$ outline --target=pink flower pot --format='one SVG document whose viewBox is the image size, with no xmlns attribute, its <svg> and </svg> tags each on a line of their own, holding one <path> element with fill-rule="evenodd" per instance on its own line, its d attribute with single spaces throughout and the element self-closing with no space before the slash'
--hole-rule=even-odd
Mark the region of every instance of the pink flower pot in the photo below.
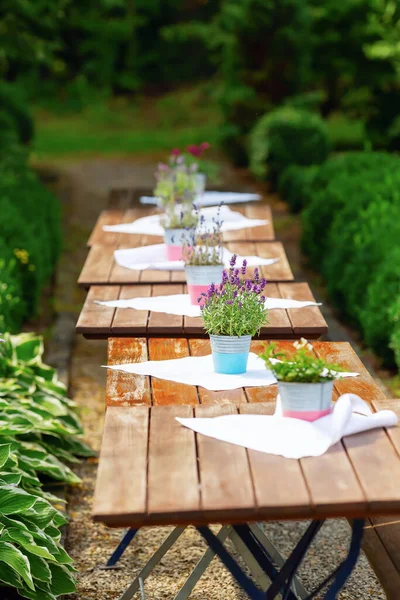
<svg viewBox="0 0 400 600">
<path fill-rule="evenodd" d="M 186 229 L 166 229 L 164 235 L 164 240 L 166 247 L 166 256 L 169 261 L 182 261 L 182 249 L 183 243 L 185 240 Z"/>
<path fill-rule="evenodd" d="M 208 288 L 212 283 L 219 284 L 222 279 L 223 265 L 213 265 L 199 266 L 189 265 L 185 267 L 188 289 L 188 291 L 192 305 L 204 305 L 205 297 L 200 295 L 203 293 L 207 293 Z"/>
</svg>

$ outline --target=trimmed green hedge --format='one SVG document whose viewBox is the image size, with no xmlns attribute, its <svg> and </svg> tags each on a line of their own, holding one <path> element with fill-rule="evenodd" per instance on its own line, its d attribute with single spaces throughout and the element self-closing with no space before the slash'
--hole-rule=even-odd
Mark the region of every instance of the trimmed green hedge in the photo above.
<svg viewBox="0 0 400 600">
<path fill-rule="evenodd" d="M 290 165 L 299 165 L 304 166 L 320 164 L 326 160 L 330 150 L 330 145 L 327 127 L 322 119 L 316 114 L 288 106 L 268 113 L 260 119 L 250 134 L 250 145 L 249 150 L 251 171 L 259 178 L 267 178 L 274 180 Z"/>
<path fill-rule="evenodd" d="M 367 344 L 383 358 L 386 364 L 393 364 L 394 352 L 400 366 L 400 159 L 387 153 L 367 152 L 363 153 L 351 153 L 330 159 L 313 174 L 307 193 L 303 195 L 309 202 L 302 214 L 303 226 L 302 246 L 310 261 L 324 277 L 329 295 L 354 324 L 359 327 Z"/>
<path fill-rule="evenodd" d="M 18 332 L 25 318 L 35 314 L 44 287 L 52 275 L 61 250 L 61 214 L 59 202 L 41 183 L 34 172 L 28 167 L 28 151 L 20 145 L 19 136 L 12 119 L 8 118 L 6 113 L 0 110 L 0 212 L 1 216 L 0 223 L 0 331 Z"/>
</svg>

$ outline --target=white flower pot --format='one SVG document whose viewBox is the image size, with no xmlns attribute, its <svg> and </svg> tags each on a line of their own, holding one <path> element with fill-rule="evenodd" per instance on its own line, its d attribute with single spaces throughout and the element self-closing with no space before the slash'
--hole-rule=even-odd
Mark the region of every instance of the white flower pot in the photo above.
<svg viewBox="0 0 400 600">
<path fill-rule="evenodd" d="M 278 384 L 283 416 L 288 417 L 297 418 L 309 421 L 313 421 L 330 413 L 331 411 L 333 388 L 333 381 L 318 383 L 291 383 L 278 381 Z"/>
</svg>

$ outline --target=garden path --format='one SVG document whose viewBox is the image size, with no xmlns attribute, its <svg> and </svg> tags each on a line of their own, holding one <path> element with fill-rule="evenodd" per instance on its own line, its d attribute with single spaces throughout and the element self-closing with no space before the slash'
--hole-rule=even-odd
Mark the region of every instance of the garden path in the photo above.
<svg viewBox="0 0 400 600">
<path fill-rule="evenodd" d="M 58 191 L 65 208 L 65 246 L 58 274 L 55 307 L 59 316 L 57 334 L 62 348 L 69 337 L 74 340 L 69 376 L 72 395 L 81 409 L 87 439 L 96 451 L 100 447 L 104 413 L 105 371 L 99 366 L 106 362 L 106 341 L 88 341 L 81 337 L 71 338 L 71 326 L 75 323 L 86 293 L 76 287 L 76 281 L 86 255 L 86 242 L 99 213 L 106 206 L 108 190 L 115 185 L 150 187 L 156 156 L 127 159 L 87 159 L 71 162 L 64 161 L 52 166 L 61 174 Z M 109 571 L 99 570 L 119 541 L 121 531 L 109 529 L 91 520 L 91 504 L 96 472 L 96 460 L 80 465 L 77 470 L 82 478 L 82 484 L 69 492 L 69 515 L 71 519 L 66 538 L 67 549 L 78 564 L 78 592 L 69 600 L 116 600 L 167 533 L 165 529 L 155 528 L 142 531 L 127 550 L 120 562 L 121 569 Z M 189 528 L 145 583 L 146 598 L 171 600 L 203 552 L 204 544 L 195 531 Z M 348 524 L 344 521 L 328 521 L 315 541 L 319 551 L 311 552 L 300 574 L 306 586 L 320 579 L 344 553 L 348 537 Z M 192 593 L 193 600 L 241 600 L 245 598 L 219 561 L 215 559 Z M 340 600 L 384 600 L 385 596 L 364 555 L 344 591 L 340 594 Z M 270 196 L 274 208 L 277 236 L 284 242 L 295 276 L 303 275 L 298 244 L 298 227 L 296 219 L 288 215 L 279 199 Z M 304 528 L 305 523 L 275 523 L 268 526 L 270 537 L 283 552 L 288 552 Z M 333 320 L 328 306 L 324 305 L 324 312 L 329 320 L 333 339 L 347 339 L 347 334 Z M 223 163 L 223 181 L 239 183 L 243 176 Z M 56 363 L 61 357 L 56 355 L 52 358 Z"/>
</svg>

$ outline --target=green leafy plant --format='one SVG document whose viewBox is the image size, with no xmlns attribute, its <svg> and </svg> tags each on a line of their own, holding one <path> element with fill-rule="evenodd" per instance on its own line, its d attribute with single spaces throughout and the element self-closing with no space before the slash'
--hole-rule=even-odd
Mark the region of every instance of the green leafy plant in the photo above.
<svg viewBox="0 0 400 600">
<path fill-rule="evenodd" d="M 165 208 L 173 211 L 177 205 L 191 204 L 195 201 L 197 189 L 197 183 L 196 179 L 197 171 L 197 163 L 188 164 L 183 155 L 181 155 L 179 148 L 172 151 L 168 164 L 159 162 L 155 176 L 157 183 L 154 190 L 154 194 Z"/>
<path fill-rule="evenodd" d="M 61 535 L 60 528 L 67 521 L 57 507 L 62 505 L 59 499 L 43 489 L 43 481 L 52 480 L 73 484 L 80 480 L 65 463 L 75 463 L 78 456 L 89 456 L 93 454 L 82 439 L 82 429 L 77 416 L 74 403 L 67 398 L 65 387 L 58 381 L 56 371 L 42 362 L 43 342 L 41 338 L 28 333 L 17 336 L 4 334 L 4 342 L 0 344 L 0 582 L 7 586 L 15 587 L 21 596 L 33 600 L 54 600 L 57 596 L 75 592 L 75 571 L 70 558 L 60 543 Z"/>
<path fill-rule="evenodd" d="M 258 269 L 254 268 L 254 280 L 245 280 L 240 277 L 246 274 L 247 263 L 245 259 L 240 269 L 236 267 L 236 255 L 232 256 L 229 271 L 224 270 L 221 285 L 210 284 L 207 294 L 201 293 L 205 300 L 204 304 L 201 308 L 205 329 L 209 335 L 233 336 L 256 335 L 267 321 L 268 312 L 265 306 L 264 290 L 266 285 L 266 279 L 260 278 Z"/>
<path fill-rule="evenodd" d="M 308 341 L 303 338 L 293 343 L 295 351 L 289 354 L 284 351 L 277 351 L 275 342 L 265 346 L 264 352 L 260 356 L 265 362 L 267 368 L 273 372 L 278 381 L 293 383 L 321 383 L 333 380 L 343 370 L 341 366 L 336 364 L 330 364 L 314 355 L 312 346 Z"/>
</svg>

